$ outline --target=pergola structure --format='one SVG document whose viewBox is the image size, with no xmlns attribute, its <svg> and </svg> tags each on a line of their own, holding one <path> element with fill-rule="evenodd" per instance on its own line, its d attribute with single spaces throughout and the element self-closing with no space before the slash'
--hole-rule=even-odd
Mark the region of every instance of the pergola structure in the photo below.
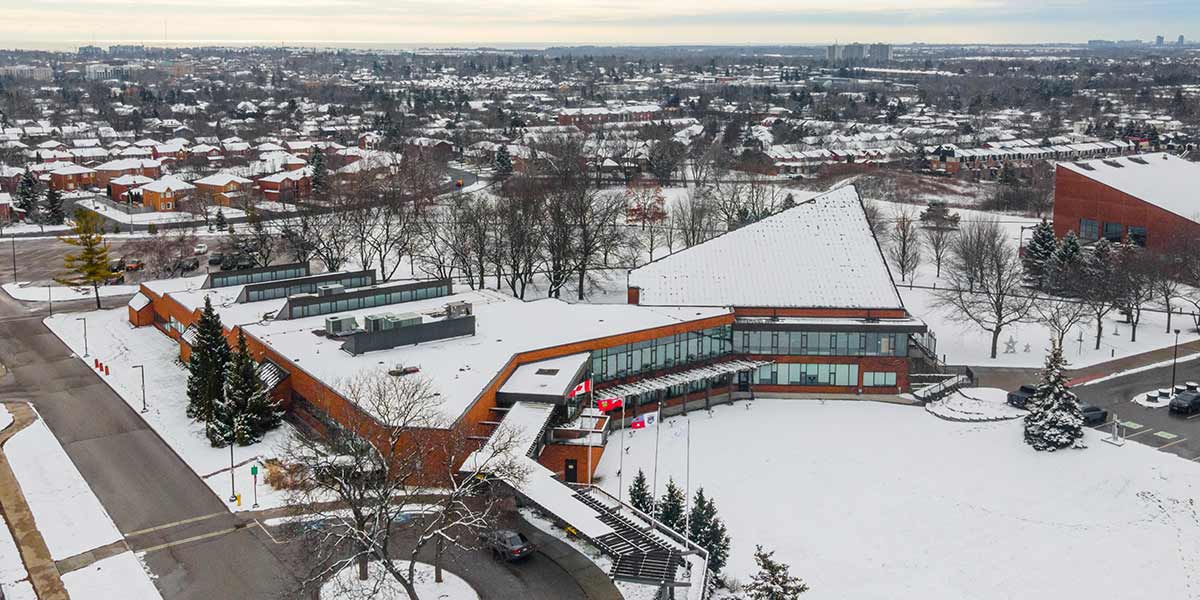
<svg viewBox="0 0 1200 600">
<path fill-rule="evenodd" d="M 755 370 L 763 366 L 771 364 L 775 361 L 747 360 L 728 360 L 678 372 L 603 389 L 598 391 L 598 395 L 606 397 L 618 396 L 624 398 L 632 395 L 661 392 L 678 385 L 689 385 L 697 381 L 706 381 L 729 374 Z M 684 411 L 686 412 L 687 387 L 683 395 L 685 396 Z"/>
</svg>

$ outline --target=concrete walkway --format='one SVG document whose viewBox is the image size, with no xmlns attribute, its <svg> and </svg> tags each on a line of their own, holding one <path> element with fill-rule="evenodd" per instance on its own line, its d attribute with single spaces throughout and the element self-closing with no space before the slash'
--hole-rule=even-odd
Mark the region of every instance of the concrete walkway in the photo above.
<svg viewBox="0 0 1200 600">
<path fill-rule="evenodd" d="M 31 511 L 21 491 L 20 486 L 2 450 L 3 445 L 17 433 L 37 420 L 37 415 L 27 403 L 5 403 L 5 407 L 13 417 L 13 423 L 0 433 L 0 508 L 9 527 L 35 592 L 40 600 L 69 600 L 68 595 L 62 582 L 59 570 L 45 542 L 37 528 Z"/>
<path fill-rule="evenodd" d="M 1113 360 L 1082 368 L 1068 371 L 1067 375 L 1072 385 L 1076 385 L 1111 374 L 1153 364 L 1171 361 L 1175 354 L 1175 349 L 1173 345 L 1143 353 Z M 1200 340 L 1180 344 L 1178 350 L 1179 358 L 1200 352 Z"/>
</svg>

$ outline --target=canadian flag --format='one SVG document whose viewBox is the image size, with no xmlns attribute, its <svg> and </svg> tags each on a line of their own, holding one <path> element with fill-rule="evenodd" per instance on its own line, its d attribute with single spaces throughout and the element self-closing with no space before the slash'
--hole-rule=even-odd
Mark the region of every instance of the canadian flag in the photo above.
<svg viewBox="0 0 1200 600">
<path fill-rule="evenodd" d="M 581 381 L 567 396 L 569 398 L 573 398 L 580 394 L 590 393 L 592 389 L 591 379 Z"/>
<path fill-rule="evenodd" d="M 597 403 L 597 407 L 601 412 L 606 412 L 623 407 L 623 399 L 620 397 L 611 397 L 598 400 Z"/>
<path fill-rule="evenodd" d="M 631 428 L 636 430 L 639 429 L 644 429 L 656 425 L 658 416 L 657 413 L 652 413 L 643 415 L 637 417 L 631 421 Z"/>
</svg>

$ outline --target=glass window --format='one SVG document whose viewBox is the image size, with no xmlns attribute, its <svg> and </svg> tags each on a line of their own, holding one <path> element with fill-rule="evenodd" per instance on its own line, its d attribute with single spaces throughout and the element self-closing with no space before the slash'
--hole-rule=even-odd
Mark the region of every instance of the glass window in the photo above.
<svg viewBox="0 0 1200 600">
<path fill-rule="evenodd" d="M 1119 223 L 1110 223 L 1106 222 L 1104 225 L 1104 238 L 1112 242 L 1120 242 L 1123 238 L 1123 226 Z"/>
<path fill-rule="evenodd" d="M 1084 240 L 1095 240 L 1099 238 L 1099 225 L 1097 221 L 1090 219 L 1081 219 L 1080 224 L 1080 238 Z"/>
<path fill-rule="evenodd" d="M 1144 247 L 1146 245 L 1147 231 L 1146 227 L 1134 226 L 1128 226 L 1128 237 L 1130 242 Z"/>
</svg>

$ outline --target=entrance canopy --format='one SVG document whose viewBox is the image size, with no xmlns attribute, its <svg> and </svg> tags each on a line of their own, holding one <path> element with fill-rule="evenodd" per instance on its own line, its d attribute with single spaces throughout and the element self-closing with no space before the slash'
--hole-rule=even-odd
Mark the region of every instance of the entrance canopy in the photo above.
<svg viewBox="0 0 1200 600">
<path fill-rule="evenodd" d="M 612 387 L 597 391 L 598 397 L 605 397 L 618 396 L 625 397 L 633 395 L 655 392 L 677 386 L 719 377 L 727 374 L 746 371 L 751 371 L 773 363 L 773 361 L 729 360 L 666 375 Z"/>
</svg>

